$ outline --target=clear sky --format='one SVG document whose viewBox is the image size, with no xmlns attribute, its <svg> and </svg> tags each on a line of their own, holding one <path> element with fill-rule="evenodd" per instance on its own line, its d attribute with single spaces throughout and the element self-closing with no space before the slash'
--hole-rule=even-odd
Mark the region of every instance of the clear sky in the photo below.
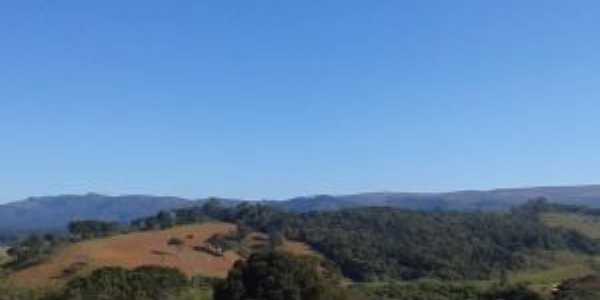
<svg viewBox="0 0 600 300">
<path fill-rule="evenodd" d="M 84 1 L 4 1 L 0 7 L 0 202 L 36 195 L 93 192 L 114 194 L 135 193 L 167 194 L 191 197 L 218 196 L 280 199 L 292 196 L 322 193 L 342 194 L 365 191 L 439 191 L 519 186 L 600 183 L 600 3 L 596 1 L 419 1 Z"/>
</svg>

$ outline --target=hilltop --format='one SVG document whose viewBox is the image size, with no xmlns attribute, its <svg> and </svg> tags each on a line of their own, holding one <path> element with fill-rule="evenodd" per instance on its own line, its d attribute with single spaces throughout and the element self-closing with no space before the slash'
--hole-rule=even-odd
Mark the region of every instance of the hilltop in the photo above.
<svg viewBox="0 0 600 300">
<path fill-rule="evenodd" d="M 335 196 L 323 195 L 295 198 L 285 201 L 274 203 L 274 205 L 296 212 L 304 212 L 314 210 L 333 210 L 352 207 L 373 206 L 393 207 L 420 210 L 447 210 L 470 211 L 503 211 L 525 203 L 531 199 L 542 197 L 558 203 L 596 207 L 600 207 L 600 185 L 581 185 L 579 186 L 559 186 L 515 188 L 486 190 L 470 190 L 442 193 L 413 193 L 391 192 L 365 193 Z"/>
<path fill-rule="evenodd" d="M 593 207 L 600 207 L 600 184 L 580 186 L 518 188 L 512 189 L 498 189 L 486 191 L 463 191 L 444 193 L 405 193 L 387 192 L 344 195 L 321 195 L 295 198 L 278 201 L 263 201 L 264 204 L 292 212 L 329 211 L 345 208 L 372 206 L 401 208 L 421 210 L 464 211 L 504 211 L 524 203 L 531 198 L 544 197 L 558 203 L 582 205 Z M 8 235 L 34 231 L 55 231 L 64 230 L 69 221 L 81 219 L 91 219 L 126 223 L 138 218 L 155 214 L 160 211 L 203 204 L 208 199 L 187 199 L 179 197 L 165 196 L 139 195 L 110 196 L 91 193 L 83 195 L 68 195 L 36 197 L 0 205 L 0 235 Z M 246 200 L 241 199 L 220 199 L 220 203 L 232 205 Z"/>
<path fill-rule="evenodd" d="M 96 269 L 109 266 L 118 266 L 130 269 L 150 265 L 177 268 L 190 278 L 197 275 L 208 277 L 224 278 L 235 262 L 241 258 L 239 249 L 226 250 L 221 254 L 215 255 L 200 249 L 210 238 L 231 234 L 237 231 L 236 225 L 222 222 L 207 222 L 209 223 L 180 226 L 158 231 L 136 232 L 74 243 L 60 248 L 52 255 L 39 264 L 20 270 L 11 275 L 10 281 L 17 286 L 30 288 L 35 287 L 44 287 L 60 285 L 75 277 L 87 274 Z M 279 247 L 287 252 L 299 254 L 314 254 L 308 245 L 299 242 L 286 241 Z M 266 246 L 267 237 L 259 233 L 250 233 L 243 241 L 245 247 L 250 247 L 257 249 Z M 172 239 L 177 239 L 181 241 L 181 245 L 173 245 L 168 242 Z"/>
</svg>

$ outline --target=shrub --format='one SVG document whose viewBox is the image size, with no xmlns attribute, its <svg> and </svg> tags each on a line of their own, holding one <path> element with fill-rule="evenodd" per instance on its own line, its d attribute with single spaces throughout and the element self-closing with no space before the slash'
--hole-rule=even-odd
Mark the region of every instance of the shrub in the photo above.
<svg viewBox="0 0 600 300">
<path fill-rule="evenodd" d="M 252 299 L 271 300 L 324 300 L 347 299 L 351 297 L 348 291 L 335 285 L 321 276 L 316 264 L 308 260 L 278 252 L 255 253 L 245 262 L 240 260 L 235 263 L 226 280 L 216 286 L 214 300 L 248 300 Z"/>
<path fill-rule="evenodd" d="M 180 246 L 184 245 L 184 241 L 178 238 L 174 237 L 172 238 L 170 238 L 167 242 L 168 245 L 173 246 Z"/>
<path fill-rule="evenodd" d="M 68 300 L 82 299 L 93 300 L 109 299 L 114 300 L 155 300 L 164 299 L 171 296 L 176 295 L 184 288 L 188 286 L 188 280 L 178 269 L 153 266 L 145 266 L 133 270 L 129 270 L 118 267 L 108 267 L 96 270 L 86 277 L 74 279 L 68 283 L 61 299 Z"/>
</svg>

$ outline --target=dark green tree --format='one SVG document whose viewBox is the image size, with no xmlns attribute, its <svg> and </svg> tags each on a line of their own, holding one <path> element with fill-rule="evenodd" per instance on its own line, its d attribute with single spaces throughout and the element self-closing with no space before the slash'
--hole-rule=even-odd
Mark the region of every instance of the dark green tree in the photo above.
<svg viewBox="0 0 600 300">
<path fill-rule="evenodd" d="M 214 300 L 249 300 L 253 299 L 270 300 L 324 300 L 347 299 L 351 297 L 344 289 L 334 285 L 320 275 L 316 264 L 309 260 L 279 252 L 254 253 L 246 262 L 238 261 L 230 272 L 227 279 L 215 287 Z"/>
<path fill-rule="evenodd" d="M 157 217 L 157 221 L 160 228 L 161 229 L 165 229 L 173 227 L 176 223 L 176 220 L 175 213 L 170 211 L 162 211 L 158 213 Z"/>
<path fill-rule="evenodd" d="M 77 221 L 69 222 L 68 229 L 71 235 L 77 239 L 87 239 L 103 237 L 116 233 L 119 229 L 119 224 L 114 222 L 109 222 L 93 220 L 81 220 Z"/>
<path fill-rule="evenodd" d="M 96 270 L 86 277 L 75 279 L 69 282 L 65 288 L 64 295 L 60 298 L 63 300 L 77 300 L 81 299 L 90 300 L 160 300 L 177 295 L 180 290 L 188 285 L 188 280 L 179 270 L 172 268 L 149 266 L 145 266 L 130 271 L 126 269 L 118 267 L 108 267 Z"/>
</svg>

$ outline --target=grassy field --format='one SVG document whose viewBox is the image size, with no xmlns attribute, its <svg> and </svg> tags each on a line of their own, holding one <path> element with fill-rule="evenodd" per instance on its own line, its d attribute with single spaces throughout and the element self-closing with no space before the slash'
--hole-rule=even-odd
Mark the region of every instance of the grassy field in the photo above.
<svg viewBox="0 0 600 300">
<path fill-rule="evenodd" d="M 508 275 L 508 283 L 515 284 L 524 284 L 532 290 L 546 296 L 550 296 L 552 288 L 567 279 L 579 278 L 588 275 L 598 273 L 594 266 L 600 264 L 600 258 L 574 254 L 567 252 L 548 252 L 546 253 L 539 253 L 540 261 L 546 261 L 545 266 L 535 269 L 510 273 Z M 453 281 L 452 284 L 458 285 L 473 286 L 485 289 L 489 288 L 500 283 L 499 279 L 491 280 L 479 280 Z M 359 289 L 376 289 L 384 287 L 389 282 L 371 282 L 365 283 L 352 284 Z M 431 281 L 431 279 L 425 279 L 416 281 L 395 281 L 393 284 L 408 285 Z"/>
<path fill-rule="evenodd" d="M 525 283 L 535 290 L 543 294 L 548 294 L 554 285 L 568 279 L 583 277 L 592 274 L 597 274 L 600 269 L 600 257 L 594 257 L 569 253 L 554 253 L 547 257 L 548 263 L 547 268 L 543 270 L 527 271 L 515 273 L 510 275 L 510 281 L 517 283 Z M 600 218 L 595 216 L 591 216 L 573 213 L 544 213 L 541 217 L 543 222 L 548 226 L 575 230 L 594 239 L 600 239 Z"/>
<path fill-rule="evenodd" d="M 600 263 L 600 257 L 595 257 L 583 255 L 579 255 L 565 252 L 557 252 L 559 253 L 543 254 L 548 255 L 549 263 L 543 270 L 531 270 L 514 273 L 509 276 L 510 282 L 525 284 L 534 290 L 542 294 L 546 295 L 550 294 L 552 288 L 563 281 L 568 279 L 579 278 L 584 276 L 598 273 L 598 266 Z"/>
<path fill-rule="evenodd" d="M 4 277 L 5 277 L 8 271 L 3 268 L 4 265 L 8 262 L 9 262 L 10 258 L 6 253 L 6 251 L 9 249 L 0 247 L 0 283 L 1 283 L 6 280 L 5 279 Z"/>
<path fill-rule="evenodd" d="M 600 270 L 600 257 L 581 255 L 565 252 L 556 252 L 554 253 L 543 253 L 537 256 L 546 261 L 545 268 L 541 269 L 516 272 L 509 275 L 509 281 L 513 283 L 518 283 L 525 284 L 534 290 L 547 296 L 556 284 L 568 279 L 579 278 L 592 274 L 598 274 Z M 541 216 L 544 223 L 552 227 L 557 227 L 575 230 L 592 238 L 596 239 L 600 239 L 600 219 L 599 217 L 570 213 L 545 213 Z"/>
<path fill-rule="evenodd" d="M 319 253 L 315 252 L 310 246 L 305 243 L 287 240 L 283 242 L 283 245 L 278 248 L 284 251 L 295 255 L 306 255 L 322 257 L 323 256 Z"/>
<path fill-rule="evenodd" d="M 557 227 L 561 227 L 576 230 L 592 238 L 596 239 L 600 239 L 600 217 L 595 216 L 591 216 L 579 214 L 569 213 L 546 213 L 542 215 L 542 219 L 548 226 Z"/>
<path fill-rule="evenodd" d="M 6 248 L 0 247 L 0 265 L 1 265 L 7 262 L 9 259 L 8 255 L 6 253 L 7 249 Z"/>
<path fill-rule="evenodd" d="M 580 278 L 592 274 L 598 274 L 600 270 L 600 257 L 593 257 L 581 255 L 576 255 L 568 253 L 559 253 L 554 255 L 552 265 L 545 270 L 522 272 L 511 275 L 511 281 L 521 283 L 526 283 L 535 290 L 543 294 L 548 294 L 553 285 L 567 279 Z M 545 224 L 552 227 L 563 228 L 575 230 L 594 239 L 600 239 L 600 217 L 571 213 L 544 213 L 541 217 Z"/>
<path fill-rule="evenodd" d="M 206 289 L 190 288 L 182 292 L 183 293 L 176 298 L 178 300 L 211 300 L 213 299 L 213 295 L 212 290 L 208 289 Z"/>
</svg>

